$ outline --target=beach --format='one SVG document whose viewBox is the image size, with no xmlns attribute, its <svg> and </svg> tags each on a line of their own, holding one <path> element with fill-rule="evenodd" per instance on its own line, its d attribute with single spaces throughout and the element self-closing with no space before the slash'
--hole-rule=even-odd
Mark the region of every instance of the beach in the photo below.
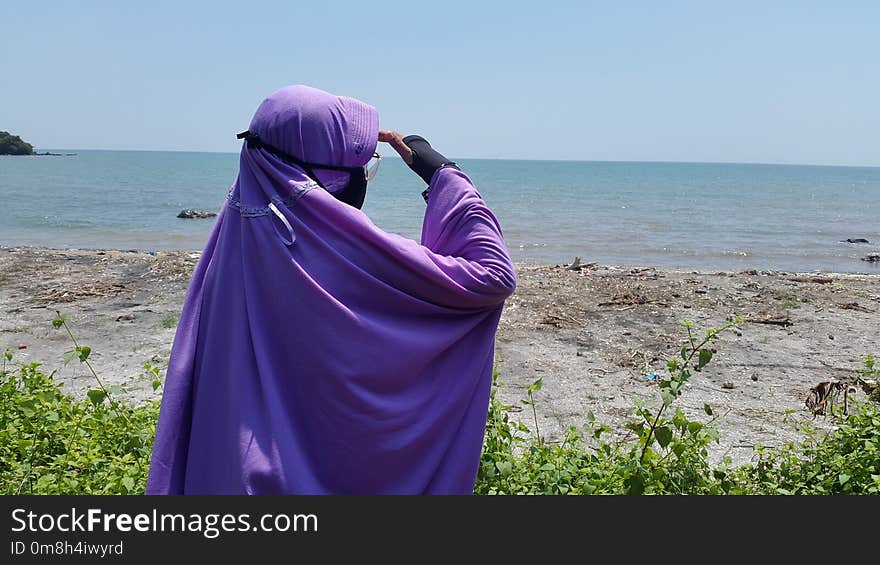
<svg viewBox="0 0 880 565">
<path fill-rule="evenodd" d="M 507 302 L 496 338 L 496 363 L 501 383 L 498 398 L 514 407 L 512 414 L 534 429 L 532 410 L 520 403 L 530 383 L 543 378 L 536 405 L 538 430 L 549 441 L 558 441 L 567 425 L 583 426 L 587 413 L 621 432 L 634 401 L 658 401 L 656 374 L 662 378 L 666 360 L 676 355 L 687 338 L 685 319 L 702 328 L 722 326 L 728 316 L 741 316 L 747 321 L 738 329 L 727 330 L 716 344 L 712 364 L 695 374 L 678 404 L 687 412 L 698 415 L 709 402 L 716 414 L 722 442 L 712 450 L 714 459 L 728 455 L 737 463 L 749 461 L 757 444 L 776 446 L 799 437 L 794 425 L 803 419 L 828 424 L 805 409 L 804 402 L 810 389 L 822 381 L 852 376 L 866 354 L 877 354 L 880 341 L 880 275 L 762 271 L 694 271 L 600 265 L 541 265 L 518 263 L 518 289 Z M 147 379 L 138 379 L 146 362 L 165 369 L 189 279 L 200 253 L 187 251 L 159 252 L 0 247 L 0 349 L 11 348 L 18 363 L 40 363 L 77 396 L 95 385 L 93 376 L 76 361 L 63 365 L 64 352 L 73 347 L 70 337 L 51 323 L 57 309 L 65 316 L 79 344 L 91 347 L 90 362 L 106 384 L 126 384 L 125 397 L 133 403 L 156 395 Z"/>
</svg>

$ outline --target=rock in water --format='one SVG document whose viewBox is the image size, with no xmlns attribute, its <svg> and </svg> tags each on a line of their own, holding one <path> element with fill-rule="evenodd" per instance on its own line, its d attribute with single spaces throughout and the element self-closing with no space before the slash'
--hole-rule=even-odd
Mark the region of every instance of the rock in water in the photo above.
<svg viewBox="0 0 880 565">
<path fill-rule="evenodd" d="M 177 216 L 178 218 L 191 219 L 195 219 L 208 218 L 217 216 L 217 213 L 211 212 L 194 210 L 190 209 L 185 209 L 180 212 Z"/>
<path fill-rule="evenodd" d="M 880 253 L 872 253 L 863 258 L 862 260 L 868 262 L 872 263 L 876 263 L 880 262 Z"/>
<path fill-rule="evenodd" d="M 862 238 L 849 238 L 845 240 L 848 243 L 862 243 L 867 244 L 870 242 L 866 239 Z"/>
</svg>

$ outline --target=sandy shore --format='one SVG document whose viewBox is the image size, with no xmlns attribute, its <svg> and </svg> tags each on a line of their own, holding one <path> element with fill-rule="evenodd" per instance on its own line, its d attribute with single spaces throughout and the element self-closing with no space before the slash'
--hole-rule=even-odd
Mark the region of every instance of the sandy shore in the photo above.
<svg viewBox="0 0 880 565">
<path fill-rule="evenodd" d="M 866 353 L 880 354 L 880 275 L 800 274 L 777 272 L 694 272 L 588 265 L 574 271 L 563 266 L 518 265 L 519 287 L 506 306 L 497 337 L 497 360 L 503 386 L 499 395 L 507 403 L 518 404 L 530 382 L 544 377 L 537 407 L 541 432 L 547 439 L 556 439 L 566 426 L 583 424 L 585 413 L 591 409 L 599 420 L 621 428 L 634 399 L 655 400 L 657 386 L 644 375 L 662 372 L 666 360 L 679 349 L 686 335 L 680 321 L 691 320 L 704 327 L 720 325 L 728 315 L 741 315 L 750 320 L 739 333 L 730 332 L 716 345 L 717 353 L 711 365 L 693 378 L 680 404 L 695 413 L 707 402 L 723 415 L 718 424 L 723 439 L 713 456 L 730 455 L 736 463 L 748 460 L 756 443 L 775 445 L 797 437 L 792 421 L 810 417 L 803 405 L 809 389 L 822 380 L 850 376 Z M 17 361 L 42 363 L 78 394 L 92 385 L 92 377 L 75 361 L 64 368 L 61 356 L 72 346 L 66 333 L 51 326 L 57 308 L 69 319 L 78 341 L 93 348 L 92 361 L 100 376 L 110 383 L 130 382 L 132 401 L 154 394 L 146 381 L 131 380 L 147 361 L 165 367 L 173 339 L 175 325 L 198 254 L 187 252 L 136 252 L 0 247 L 0 348 L 13 348 Z M 531 412 L 521 411 L 517 414 L 531 425 Z"/>
</svg>

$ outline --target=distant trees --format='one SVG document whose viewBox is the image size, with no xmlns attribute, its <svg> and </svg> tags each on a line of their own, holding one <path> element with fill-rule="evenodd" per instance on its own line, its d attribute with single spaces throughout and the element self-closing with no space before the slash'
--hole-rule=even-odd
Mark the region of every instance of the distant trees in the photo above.
<svg viewBox="0 0 880 565">
<path fill-rule="evenodd" d="M 22 140 L 19 136 L 15 136 L 5 131 L 0 131 L 0 155 L 33 155 L 34 153 L 32 145 Z"/>
</svg>

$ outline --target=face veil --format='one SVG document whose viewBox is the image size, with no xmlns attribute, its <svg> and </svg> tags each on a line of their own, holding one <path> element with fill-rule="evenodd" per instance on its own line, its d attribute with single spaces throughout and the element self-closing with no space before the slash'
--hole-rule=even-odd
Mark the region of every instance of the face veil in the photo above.
<svg viewBox="0 0 880 565">
<path fill-rule="evenodd" d="M 309 163 L 302 160 L 262 141 L 258 135 L 248 130 L 237 134 L 237 138 L 245 140 L 247 148 L 253 150 L 264 149 L 286 162 L 302 169 L 305 174 L 313 181 L 333 195 L 337 199 L 358 209 L 362 208 L 365 199 L 368 180 L 366 166 L 358 167 L 348 167 Z M 324 177 L 330 176 L 332 181 L 322 180 L 316 170 L 322 172 Z M 373 155 L 378 158 L 378 154 Z"/>
</svg>

